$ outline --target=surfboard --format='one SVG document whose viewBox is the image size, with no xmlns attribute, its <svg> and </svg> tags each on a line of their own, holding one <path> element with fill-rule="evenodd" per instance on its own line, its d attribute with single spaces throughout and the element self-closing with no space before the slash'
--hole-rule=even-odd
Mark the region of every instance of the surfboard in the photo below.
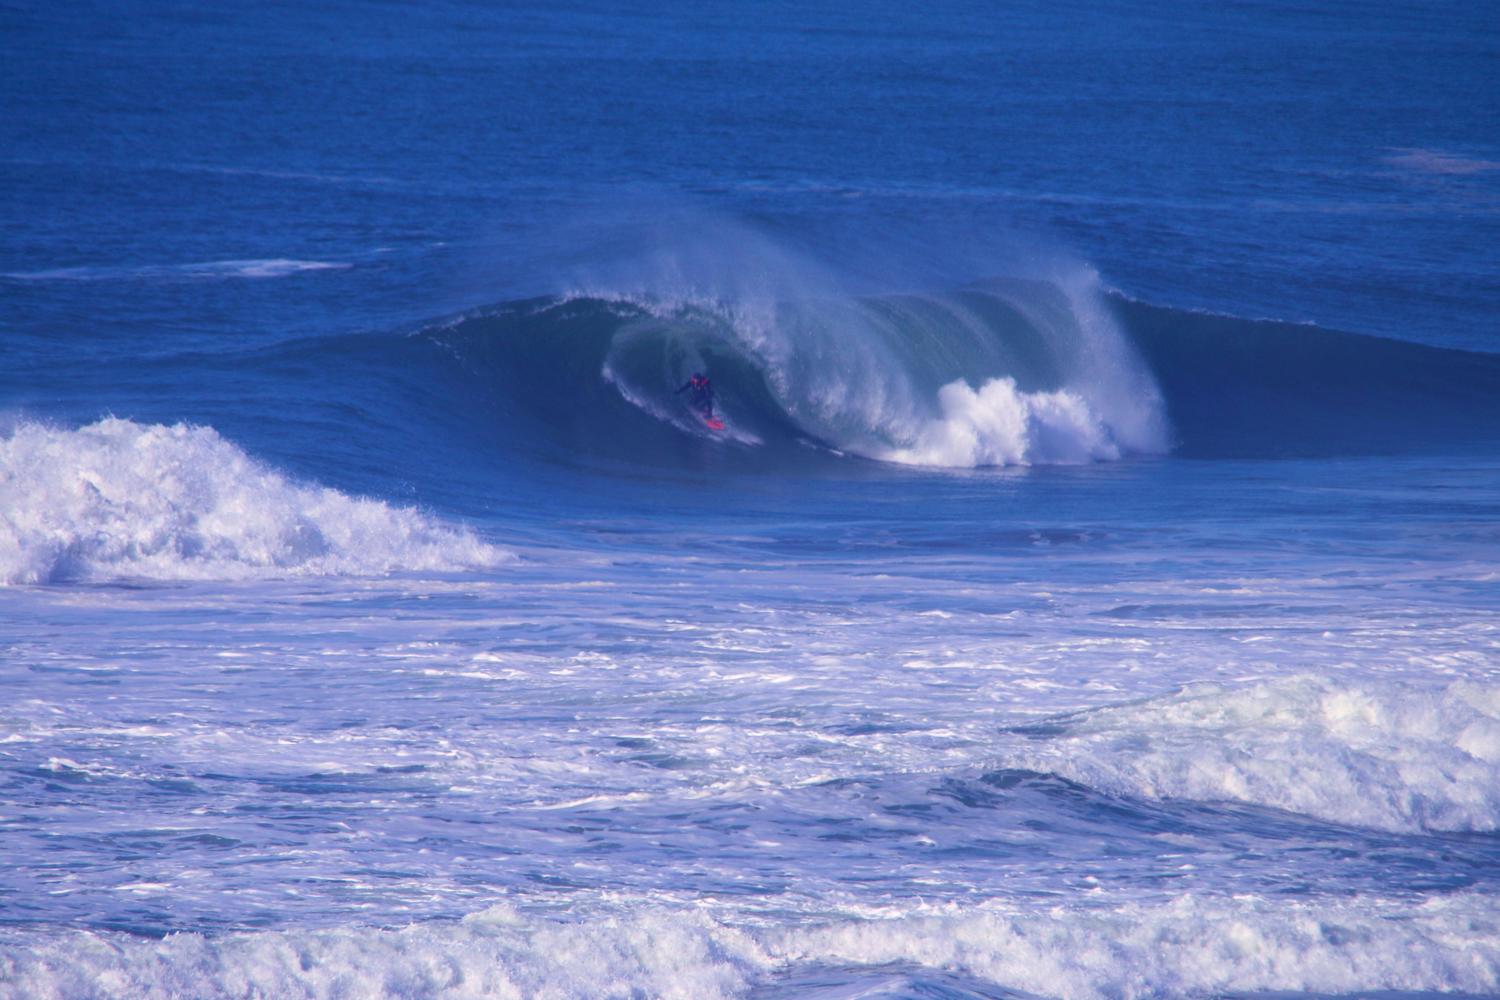
<svg viewBox="0 0 1500 1000">
<path fill-rule="evenodd" d="M 717 418 L 713 417 L 703 417 L 706 426 L 712 430 L 720 431 L 725 429 L 725 424 Z"/>
</svg>

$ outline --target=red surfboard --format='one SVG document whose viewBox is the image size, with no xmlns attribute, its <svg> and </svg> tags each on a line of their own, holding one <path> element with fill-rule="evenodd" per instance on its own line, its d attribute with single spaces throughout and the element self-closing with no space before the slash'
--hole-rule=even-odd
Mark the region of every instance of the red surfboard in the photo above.
<svg viewBox="0 0 1500 1000">
<path fill-rule="evenodd" d="M 716 431 L 720 431 L 725 429 L 725 425 L 719 418 L 711 417 L 704 417 L 704 422 L 707 427 Z"/>
</svg>

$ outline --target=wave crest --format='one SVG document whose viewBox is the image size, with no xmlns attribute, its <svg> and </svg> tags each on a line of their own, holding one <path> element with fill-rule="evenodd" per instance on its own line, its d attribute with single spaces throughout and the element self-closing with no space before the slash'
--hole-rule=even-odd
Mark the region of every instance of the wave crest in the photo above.
<svg viewBox="0 0 1500 1000">
<path fill-rule="evenodd" d="M 456 922 L 438 921 L 391 930 L 368 928 L 258 931 L 212 936 L 184 932 L 159 941 L 79 930 L 41 940 L 0 943 L 0 996 L 126 994 L 139 997 L 268 995 L 303 996 L 396 994 L 413 997 L 659 997 L 727 1000 L 760 995 L 808 970 L 843 980 L 837 996 L 902 995 L 955 995 L 943 984 L 955 971 L 1003 989 L 1080 1000 L 1284 991 L 1335 995 L 1394 989 L 1491 995 L 1500 984 L 1500 950 L 1494 906 L 1485 895 L 1458 893 L 1417 903 L 1362 898 L 1298 901 L 1184 895 L 1163 904 L 1057 900 L 1044 907 L 993 902 L 976 906 L 888 906 L 769 924 L 763 916 L 736 926 L 703 908 L 596 905 L 589 916 L 567 921 L 535 917 L 510 906 L 496 906 Z"/>
<path fill-rule="evenodd" d="M 445 525 L 420 512 L 318 486 L 298 485 L 258 462 L 209 427 L 148 425 L 112 417 L 72 431 L 22 423 L 0 441 L 0 583 L 29 584 L 131 577 L 161 580 L 258 578 L 309 575 L 372 575 L 401 570 L 442 571 L 495 565 L 511 557 L 462 528 Z"/>
<path fill-rule="evenodd" d="M 1006 765 L 1048 772 L 1110 794 L 1140 798 L 1238 802 L 1279 809 L 1332 822 L 1400 832 L 1500 830 L 1500 689 L 1460 681 L 1433 693 L 1394 683 L 1353 685 L 1300 676 L 1233 690 L 1210 686 L 1136 704 L 1096 710 L 1058 721 L 1064 732 L 1039 746 L 1008 753 Z"/>
</svg>

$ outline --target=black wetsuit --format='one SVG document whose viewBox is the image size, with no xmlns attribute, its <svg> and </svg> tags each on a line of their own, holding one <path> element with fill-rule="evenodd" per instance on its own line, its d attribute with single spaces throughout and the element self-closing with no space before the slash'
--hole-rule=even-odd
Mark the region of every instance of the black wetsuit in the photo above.
<svg viewBox="0 0 1500 1000">
<path fill-rule="evenodd" d="M 677 390 L 678 394 L 692 389 L 691 403 L 702 415 L 706 419 L 711 419 L 713 415 L 713 391 L 709 381 L 705 376 L 695 375 L 690 380 Z"/>
</svg>

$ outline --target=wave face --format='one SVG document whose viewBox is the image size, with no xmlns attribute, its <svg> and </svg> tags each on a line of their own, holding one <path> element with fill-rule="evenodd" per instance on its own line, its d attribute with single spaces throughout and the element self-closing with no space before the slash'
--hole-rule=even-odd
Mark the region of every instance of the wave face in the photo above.
<svg viewBox="0 0 1500 1000">
<path fill-rule="evenodd" d="M 1174 429 L 1173 452 L 1188 457 L 1282 457 L 1485 450 L 1500 449 L 1500 355 L 1433 347 L 1285 322 L 1243 319 L 1150 305 L 1115 296 L 1110 303 L 1162 390 Z"/>
<path fill-rule="evenodd" d="M 316 486 L 299 485 L 254 460 L 209 427 L 147 425 L 111 418 L 72 431 L 22 423 L 0 443 L 0 583 L 33 585 L 129 576 L 159 580 L 257 578 L 306 575 L 368 575 L 400 570 L 450 570 L 497 565 L 509 556 L 462 529 L 446 526 L 418 512 Z"/>
<path fill-rule="evenodd" d="M 510 449 L 631 464 L 696 463 L 714 452 L 750 469 L 795 466 L 842 456 L 913 466 L 959 468 L 1076 464 L 1172 453 L 1195 458 L 1355 455 L 1500 446 L 1500 357 L 1414 345 L 1294 324 L 1243 320 L 1158 308 L 1103 295 L 1086 274 L 1071 280 L 993 279 L 949 291 L 746 303 L 611 293 L 512 302 L 429 328 L 419 335 L 460 366 L 433 375 L 462 382 L 463 405 L 508 431 Z M 697 370 L 711 375 L 724 432 L 707 430 L 678 389 Z"/>
<path fill-rule="evenodd" d="M 470 376 L 491 382 L 502 410 L 585 453 L 635 448 L 634 457 L 658 456 L 689 439 L 768 449 L 780 455 L 816 450 L 915 466 L 967 467 L 1083 463 L 1165 451 L 1168 439 L 1160 395 L 1104 305 L 1091 278 L 1065 282 L 997 280 L 951 292 L 756 302 L 668 299 L 646 294 L 585 295 L 520 303 L 470 316 L 426 334 L 462 361 Z M 678 390 L 698 370 L 711 375 L 718 413 L 727 426 L 721 434 L 707 429 Z"/>
</svg>

